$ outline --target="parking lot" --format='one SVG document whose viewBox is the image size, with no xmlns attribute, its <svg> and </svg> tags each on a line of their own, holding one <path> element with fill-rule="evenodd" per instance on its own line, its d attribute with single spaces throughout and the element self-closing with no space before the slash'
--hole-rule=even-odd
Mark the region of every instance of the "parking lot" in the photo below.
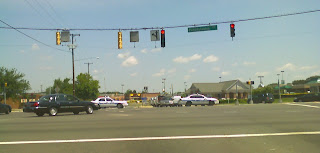
<svg viewBox="0 0 320 153">
<path fill-rule="evenodd" d="M 314 102 L 312 103 L 299 103 L 227 105 L 180 107 L 164 107 L 160 108 L 142 107 L 129 107 L 122 109 L 111 108 L 99 110 L 90 115 L 83 113 L 76 115 L 72 113 L 61 113 L 54 117 L 46 115 L 42 117 L 38 117 L 33 113 L 13 112 L 8 115 L 0 114 L 0 152 L 120 152 L 221 152 L 264 152 L 299 153 L 303 152 L 314 153 L 319 152 L 320 148 L 319 142 L 320 140 L 320 102 Z"/>
</svg>

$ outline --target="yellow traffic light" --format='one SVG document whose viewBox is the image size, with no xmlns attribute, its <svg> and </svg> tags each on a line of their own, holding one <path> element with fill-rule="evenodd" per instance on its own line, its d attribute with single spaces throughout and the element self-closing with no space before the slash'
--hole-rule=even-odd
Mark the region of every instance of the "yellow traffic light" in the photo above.
<svg viewBox="0 0 320 153">
<path fill-rule="evenodd" d="M 7 83 L 5 83 L 5 87 L 7 87 Z"/>
<path fill-rule="evenodd" d="M 56 32 L 56 45 L 60 45 L 61 43 L 61 36 L 60 32 Z"/>
<path fill-rule="evenodd" d="M 122 32 L 118 32 L 118 49 L 122 49 Z"/>
</svg>

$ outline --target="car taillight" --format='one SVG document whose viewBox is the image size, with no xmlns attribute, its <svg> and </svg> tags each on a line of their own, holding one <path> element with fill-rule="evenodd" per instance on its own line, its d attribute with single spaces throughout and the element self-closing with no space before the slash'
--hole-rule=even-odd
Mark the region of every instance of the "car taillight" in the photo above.
<svg viewBox="0 0 320 153">
<path fill-rule="evenodd" d="M 34 107 L 38 107 L 39 106 L 39 102 L 35 102 L 33 105 Z"/>
</svg>

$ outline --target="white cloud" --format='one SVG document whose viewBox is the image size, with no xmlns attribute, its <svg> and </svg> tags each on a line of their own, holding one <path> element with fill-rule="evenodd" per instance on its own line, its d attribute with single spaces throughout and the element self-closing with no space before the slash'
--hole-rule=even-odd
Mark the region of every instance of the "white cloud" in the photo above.
<svg viewBox="0 0 320 153">
<path fill-rule="evenodd" d="M 130 67 L 138 64 L 138 60 L 133 56 L 128 57 L 125 61 L 122 62 L 122 66 L 126 67 Z"/>
<path fill-rule="evenodd" d="M 213 55 L 211 55 L 207 57 L 203 60 L 203 62 L 208 63 L 215 62 L 219 60 L 219 58 Z"/>
<path fill-rule="evenodd" d="M 194 56 L 189 57 L 190 61 L 196 60 L 200 60 L 202 57 L 202 55 L 196 54 L 192 55 Z"/>
<path fill-rule="evenodd" d="M 169 70 L 168 71 L 167 73 L 169 74 L 172 74 L 176 72 L 176 68 L 173 68 Z"/>
<path fill-rule="evenodd" d="M 32 49 L 33 51 L 40 50 L 40 48 L 37 44 L 33 44 L 32 47 Z"/>
<path fill-rule="evenodd" d="M 313 66 L 305 66 L 298 68 L 301 70 L 309 70 L 316 69 L 318 67 L 315 65 Z"/>
<path fill-rule="evenodd" d="M 99 73 L 99 71 L 95 69 L 96 70 L 93 70 L 94 75 L 95 74 Z"/>
<path fill-rule="evenodd" d="M 150 52 L 152 53 L 161 52 L 162 50 L 162 48 L 155 48 L 150 50 L 146 49 L 143 49 L 139 52 L 146 54 Z"/>
<path fill-rule="evenodd" d="M 221 73 L 222 76 L 226 76 L 231 74 L 231 72 L 228 72 L 226 71 Z"/>
<path fill-rule="evenodd" d="M 185 79 L 186 81 L 190 79 L 192 77 L 189 75 L 185 75 L 184 77 L 184 81 Z"/>
<path fill-rule="evenodd" d="M 199 60 L 203 57 L 202 56 L 198 54 L 194 54 L 193 56 L 187 57 L 180 56 L 172 60 L 175 62 L 178 63 L 187 63 L 191 61 L 198 60 Z"/>
<path fill-rule="evenodd" d="M 162 50 L 162 48 L 155 48 L 150 51 L 154 53 L 157 52 L 161 52 Z"/>
<path fill-rule="evenodd" d="M 118 54 L 118 58 L 123 59 L 129 57 L 130 53 L 131 52 L 126 52 L 128 53 L 122 53 Z"/>
<path fill-rule="evenodd" d="M 41 66 L 43 67 L 38 68 L 43 71 L 46 70 L 52 70 L 53 68 L 54 67 L 46 66 Z"/>
<path fill-rule="evenodd" d="M 137 76 L 138 73 L 134 73 L 130 74 L 130 76 L 134 77 Z"/>
<path fill-rule="evenodd" d="M 39 58 L 41 59 L 39 60 L 47 61 L 51 61 L 52 60 L 52 56 L 43 56 Z"/>
<path fill-rule="evenodd" d="M 249 62 L 245 61 L 244 63 L 243 61 L 243 65 L 248 66 L 252 65 L 256 65 L 256 63 L 254 62 Z"/>
<path fill-rule="evenodd" d="M 220 68 L 219 67 L 215 67 L 211 69 L 216 72 L 220 71 Z"/>
<path fill-rule="evenodd" d="M 295 71 L 297 68 L 295 65 L 291 63 L 288 63 L 283 66 L 278 68 L 277 67 L 277 71 L 282 71 L 286 70 Z"/>
<path fill-rule="evenodd" d="M 144 53 L 146 53 L 144 54 L 148 53 L 148 50 L 147 49 L 143 49 L 139 52 Z"/>
<path fill-rule="evenodd" d="M 265 76 L 269 74 L 269 72 L 256 72 L 255 75 L 258 76 Z"/>
<path fill-rule="evenodd" d="M 151 76 L 158 77 L 165 75 L 166 70 L 165 69 L 161 69 L 160 72 L 154 74 Z"/>
<path fill-rule="evenodd" d="M 190 69 L 189 72 L 192 73 L 196 72 L 196 69 Z"/>
</svg>

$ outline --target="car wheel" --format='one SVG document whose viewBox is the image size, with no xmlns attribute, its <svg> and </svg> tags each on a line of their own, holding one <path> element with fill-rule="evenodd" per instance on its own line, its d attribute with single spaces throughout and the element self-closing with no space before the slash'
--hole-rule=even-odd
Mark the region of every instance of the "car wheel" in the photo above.
<svg viewBox="0 0 320 153">
<path fill-rule="evenodd" d="M 79 113 L 79 111 L 73 111 L 74 115 L 78 115 Z"/>
<path fill-rule="evenodd" d="M 10 113 L 9 108 L 6 108 L 5 113 L 5 114 L 9 114 Z"/>
<path fill-rule="evenodd" d="M 43 116 L 45 114 L 42 112 L 36 112 L 36 115 L 39 116 Z"/>
<path fill-rule="evenodd" d="M 123 105 L 121 104 L 117 104 L 117 108 L 120 109 L 124 108 L 123 107 Z"/>
<path fill-rule="evenodd" d="M 209 106 L 213 106 L 215 103 L 213 101 L 209 101 Z"/>
<path fill-rule="evenodd" d="M 54 107 L 51 107 L 49 110 L 49 115 L 52 116 L 56 116 L 58 112 L 58 109 Z"/>
<path fill-rule="evenodd" d="M 191 103 L 190 101 L 186 103 L 185 106 L 190 107 L 192 105 L 192 101 Z"/>
<path fill-rule="evenodd" d="M 86 108 L 86 113 L 88 114 L 92 114 L 93 112 L 93 107 L 90 105 L 89 104 Z"/>
</svg>

